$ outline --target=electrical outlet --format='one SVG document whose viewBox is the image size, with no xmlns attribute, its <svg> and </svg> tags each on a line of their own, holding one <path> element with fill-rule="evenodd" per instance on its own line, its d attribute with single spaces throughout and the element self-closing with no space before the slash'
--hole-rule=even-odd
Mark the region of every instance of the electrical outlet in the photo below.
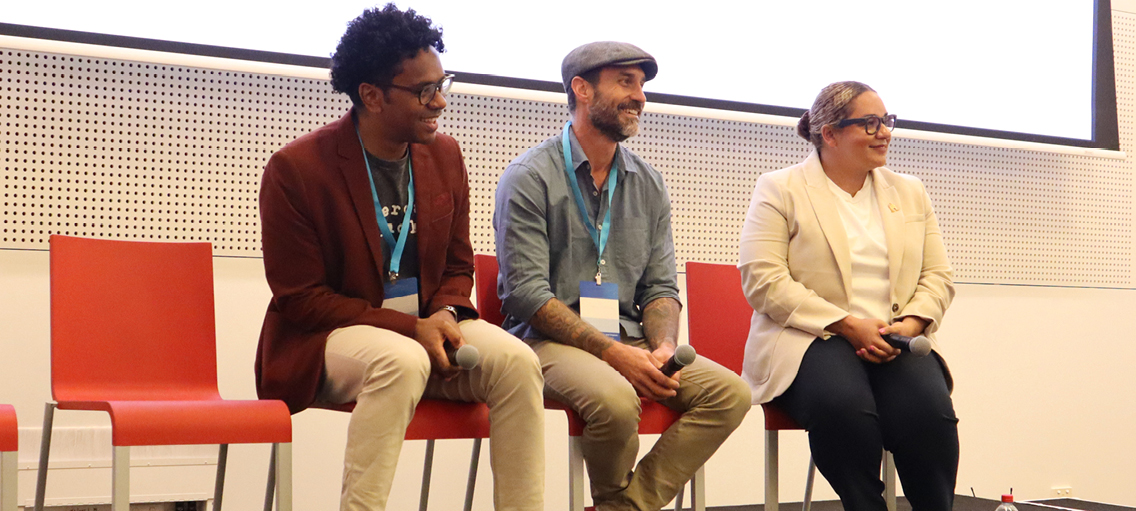
<svg viewBox="0 0 1136 511">
<path fill-rule="evenodd" d="M 1073 491 L 1072 487 L 1053 487 L 1051 490 L 1050 496 L 1054 498 L 1071 498 L 1073 495 Z"/>
</svg>

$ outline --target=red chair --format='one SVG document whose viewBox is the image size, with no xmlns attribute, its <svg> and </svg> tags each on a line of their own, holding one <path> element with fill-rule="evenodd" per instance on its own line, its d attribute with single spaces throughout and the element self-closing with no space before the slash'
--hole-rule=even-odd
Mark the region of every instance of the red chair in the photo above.
<svg viewBox="0 0 1136 511">
<path fill-rule="evenodd" d="M 10 405 L 0 405 L 0 511 L 17 511 L 17 469 L 18 447 L 18 434 L 17 419 L 14 408 Z"/>
<path fill-rule="evenodd" d="M 746 340 L 749 333 L 750 318 L 754 312 L 742 292 L 739 270 L 735 266 L 694 262 L 686 262 L 687 303 L 689 342 L 698 352 L 699 356 L 705 356 L 741 375 Z M 765 511 L 778 511 L 779 503 L 778 472 L 778 432 L 784 430 L 804 430 L 774 402 L 762 404 L 765 420 Z M 885 497 L 889 511 L 895 511 L 895 472 L 891 453 L 885 452 L 882 469 L 885 476 Z M 815 472 L 815 464 L 810 457 L 803 508 L 809 511 Z"/>
<path fill-rule="evenodd" d="M 489 410 L 486 404 L 433 399 L 421 399 L 415 410 L 414 415 L 406 431 L 405 440 L 427 440 L 419 505 L 419 511 L 426 511 L 431 477 L 435 440 L 442 439 L 474 439 L 463 510 L 471 511 L 482 440 L 489 437 Z M 312 407 L 350 413 L 355 409 L 355 402 L 340 405 L 318 403 Z M 269 481 L 265 504 L 265 511 L 270 511 L 272 500 L 272 468 L 275 463 L 275 457 L 270 458 Z"/>
<path fill-rule="evenodd" d="M 130 503 L 129 482 L 130 446 L 155 445 L 220 444 L 213 509 L 221 509 L 228 443 L 271 443 L 280 462 L 275 469 L 280 511 L 291 510 L 291 418 L 284 402 L 272 400 L 223 400 L 218 393 L 211 244 L 207 243 L 155 243 L 87 239 L 54 235 L 50 237 L 51 303 L 51 387 L 54 401 L 46 404 L 36 492 L 36 511 L 43 510 L 54 409 L 109 412 L 112 428 L 112 511 L 128 511 Z"/>
<path fill-rule="evenodd" d="M 584 467 L 581 442 L 585 421 L 565 404 L 553 400 L 545 399 L 545 409 L 563 410 L 567 414 L 569 434 L 569 511 L 582 511 L 584 499 Z M 481 318 L 500 327 L 505 315 L 501 311 L 501 302 L 497 294 L 498 263 L 495 256 L 478 254 L 475 258 L 476 295 L 478 310 Z M 661 434 L 683 415 L 652 400 L 641 398 L 641 411 L 639 427 L 639 434 Z M 692 510 L 705 511 L 705 478 L 704 467 L 700 467 L 690 482 Z M 682 510 L 683 493 L 681 489 L 675 500 L 675 511 Z"/>
</svg>

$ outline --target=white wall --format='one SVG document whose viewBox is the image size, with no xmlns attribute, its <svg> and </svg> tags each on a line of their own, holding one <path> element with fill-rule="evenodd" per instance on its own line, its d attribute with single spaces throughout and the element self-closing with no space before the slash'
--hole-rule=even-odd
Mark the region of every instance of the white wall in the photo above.
<svg viewBox="0 0 1136 511">
<path fill-rule="evenodd" d="M 958 492 L 993 497 L 1012 488 L 1020 499 L 1046 498 L 1053 486 L 1072 486 L 1076 497 L 1136 507 L 1136 491 L 1130 483 L 1136 472 L 1136 435 L 1130 434 L 1136 419 L 1136 383 L 1130 376 L 1136 345 L 1127 339 L 1122 325 L 1136 307 L 1136 291 L 962 285 L 939 335 L 956 381 L 955 397 L 962 447 Z M 0 308 L 0 368 L 0 389 L 16 405 L 21 423 L 21 504 L 33 496 L 35 460 L 43 401 L 49 399 L 48 358 L 48 254 L 40 251 L 0 251 Z M 220 387 L 226 398 L 256 398 L 251 375 L 259 324 L 269 295 L 259 259 L 215 258 Z M 347 414 L 308 410 L 294 417 L 296 509 L 332 509 L 337 503 Z M 757 407 L 707 466 L 709 505 L 751 504 L 762 502 L 762 416 Z M 136 495 L 154 494 L 176 474 L 186 495 L 210 495 L 212 486 L 212 465 L 195 467 L 187 460 L 208 458 L 212 449 L 192 448 L 139 454 L 142 458 L 192 466 L 135 469 Z M 236 509 L 255 509 L 262 495 L 268 450 L 266 446 L 236 446 L 232 449 L 226 503 Z M 433 501 L 439 510 L 460 507 L 470 441 L 446 441 L 438 444 Z M 566 427 L 562 414 L 549 412 L 547 418 L 547 509 L 563 509 L 567 506 Z M 800 500 L 808 454 L 803 433 L 782 433 L 782 498 Z M 424 442 L 409 442 L 404 449 L 390 509 L 407 509 L 416 506 Z M 109 471 L 104 469 L 80 475 L 61 475 L 48 496 L 109 493 Z M 58 412 L 55 427 L 105 427 L 108 421 L 100 413 Z M 476 509 L 491 509 L 491 479 L 484 459 L 478 485 Z M 106 463 L 110 446 L 85 450 L 85 462 Z M 822 482 L 816 495 L 822 500 L 836 497 Z"/>
</svg>

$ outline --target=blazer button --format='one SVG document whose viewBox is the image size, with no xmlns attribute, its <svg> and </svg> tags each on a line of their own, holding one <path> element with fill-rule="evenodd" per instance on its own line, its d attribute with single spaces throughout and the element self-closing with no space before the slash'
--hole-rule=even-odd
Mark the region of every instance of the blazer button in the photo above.
<svg viewBox="0 0 1136 511">
<path fill-rule="evenodd" d="M 892 308 L 892 312 L 898 312 L 899 310 L 899 305 L 893 303 Z"/>
</svg>

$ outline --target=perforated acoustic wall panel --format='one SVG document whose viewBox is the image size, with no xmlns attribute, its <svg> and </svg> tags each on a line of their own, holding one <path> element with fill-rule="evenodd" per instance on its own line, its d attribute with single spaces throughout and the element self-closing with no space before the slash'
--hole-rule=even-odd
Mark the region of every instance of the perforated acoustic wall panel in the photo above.
<svg viewBox="0 0 1136 511">
<path fill-rule="evenodd" d="M 49 233 L 147 240 L 211 240 L 218 255 L 259 257 L 259 226 L 256 209 L 260 171 L 272 152 L 291 140 L 342 115 L 350 103 L 322 81 L 0 49 L 0 146 L 3 176 L 0 209 L 0 249 L 46 249 Z M 888 166 L 921 178 L 932 196 L 958 282 L 1135 288 L 1132 159 L 1118 160 L 895 138 Z M 680 266 L 688 260 L 736 263 L 736 243 L 754 182 L 761 173 L 800 162 L 811 149 L 790 127 L 647 113 L 640 134 L 625 144 L 664 173 L 670 192 L 676 248 Z M 442 127 L 462 144 L 471 180 L 473 246 L 478 253 L 493 253 L 492 210 L 496 181 L 509 161 L 528 148 L 557 133 L 568 116 L 563 104 L 453 93 Z M 1113 12 L 1122 151 L 1132 152 L 1136 72 L 1136 16 Z"/>
</svg>

